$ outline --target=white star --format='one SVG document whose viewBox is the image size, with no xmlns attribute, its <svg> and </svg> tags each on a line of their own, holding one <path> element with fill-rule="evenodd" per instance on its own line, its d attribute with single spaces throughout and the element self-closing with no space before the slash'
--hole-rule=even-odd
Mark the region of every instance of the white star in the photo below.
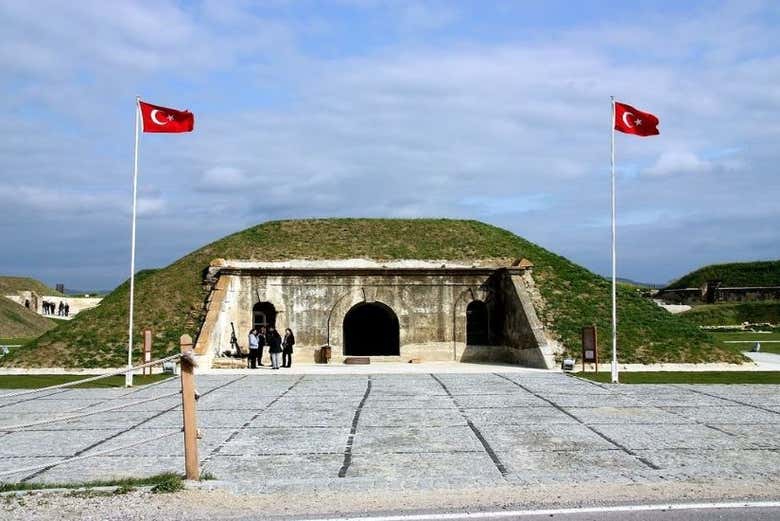
<svg viewBox="0 0 780 521">
<path fill-rule="evenodd" d="M 635 118 L 635 126 L 640 126 L 642 124 L 642 120 L 637 118 L 636 120 Z"/>
<path fill-rule="evenodd" d="M 167 114 L 167 118 L 169 122 L 170 121 L 174 120 L 174 116 L 169 114 L 168 116 Z"/>
</svg>

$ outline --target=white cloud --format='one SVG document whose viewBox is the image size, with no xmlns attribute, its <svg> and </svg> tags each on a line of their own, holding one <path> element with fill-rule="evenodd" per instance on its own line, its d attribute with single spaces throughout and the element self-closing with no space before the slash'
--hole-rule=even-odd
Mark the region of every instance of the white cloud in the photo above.
<svg viewBox="0 0 780 521">
<path fill-rule="evenodd" d="M 711 171 L 713 167 L 711 162 L 700 159 L 695 153 L 684 151 L 677 152 L 663 152 L 652 166 L 645 170 L 645 174 L 656 176 L 695 174 L 704 173 Z"/>
</svg>

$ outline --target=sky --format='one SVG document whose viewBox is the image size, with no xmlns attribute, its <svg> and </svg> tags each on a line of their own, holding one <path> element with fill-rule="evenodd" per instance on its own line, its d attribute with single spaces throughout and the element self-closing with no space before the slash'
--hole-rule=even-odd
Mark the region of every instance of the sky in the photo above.
<svg viewBox="0 0 780 521">
<path fill-rule="evenodd" d="M 772 1 L 699 2 L 655 1 L 329 1 L 92 1 L 0 0 L 0 245 L 0 274 L 31 276 L 72 289 L 111 289 L 128 277 L 135 99 L 194 112 L 197 126 L 192 134 L 142 134 L 140 142 L 137 269 L 162 267 L 208 242 L 267 220 L 312 217 L 444 217 L 477 219 L 508 229 L 603 275 L 610 272 L 610 96 L 660 117 L 660 135 L 646 138 L 616 134 L 618 276 L 661 284 L 707 263 L 780 258 L 780 121 L 780 3 Z"/>
</svg>

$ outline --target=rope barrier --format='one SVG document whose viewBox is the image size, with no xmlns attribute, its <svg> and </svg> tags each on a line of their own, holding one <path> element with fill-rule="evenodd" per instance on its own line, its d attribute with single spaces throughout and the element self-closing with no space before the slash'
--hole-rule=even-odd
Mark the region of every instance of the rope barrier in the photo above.
<svg viewBox="0 0 780 521">
<path fill-rule="evenodd" d="M 181 430 L 164 434 L 151 438 L 146 439 L 123 446 L 113 448 L 87 455 L 68 458 L 54 462 L 39 465 L 0 472 L 0 476 L 11 475 L 26 472 L 30 472 L 48 468 L 72 462 L 86 459 L 116 452 L 121 450 L 130 449 L 140 445 L 166 438 L 174 435 L 181 434 Z"/>
<path fill-rule="evenodd" d="M 133 371 L 160 364 L 175 359 L 179 358 L 183 355 L 179 353 L 165 358 L 129 368 L 126 368 L 108 373 L 71 382 L 44 387 L 36 389 L 32 389 L 8 394 L 0 395 L 0 399 L 5 399 L 51 390 L 65 388 L 81 384 L 99 380 L 113 376 L 121 375 Z"/>
<path fill-rule="evenodd" d="M 0 432 L 13 432 L 20 431 L 26 428 L 34 426 L 55 423 L 77 419 L 111 411 L 120 410 L 129 407 L 157 400 L 175 396 L 179 396 L 182 392 L 178 391 L 172 393 L 127 403 L 116 406 L 106 408 L 68 416 L 58 417 L 21 424 L 6 426 L 0 426 Z"/>
</svg>

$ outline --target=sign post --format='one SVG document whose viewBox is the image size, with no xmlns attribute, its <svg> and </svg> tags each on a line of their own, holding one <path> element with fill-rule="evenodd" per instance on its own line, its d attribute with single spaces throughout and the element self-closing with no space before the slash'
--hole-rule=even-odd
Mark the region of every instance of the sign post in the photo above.
<svg viewBox="0 0 780 521">
<path fill-rule="evenodd" d="M 148 329 L 144 331 L 143 360 L 144 363 L 148 363 L 151 362 L 152 331 Z M 148 369 L 150 376 L 152 373 L 152 368 L 151 365 Z M 146 374 L 147 368 L 144 368 L 142 374 Z"/>
<path fill-rule="evenodd" d="M 583 373 L 585 370 L 585 363 L 595 363 L 595 371 L 598 372 L 598 359 L 597 336 L 597 329 L 595 325 L 582 327 L 582 355 Z"/>
</svg>

